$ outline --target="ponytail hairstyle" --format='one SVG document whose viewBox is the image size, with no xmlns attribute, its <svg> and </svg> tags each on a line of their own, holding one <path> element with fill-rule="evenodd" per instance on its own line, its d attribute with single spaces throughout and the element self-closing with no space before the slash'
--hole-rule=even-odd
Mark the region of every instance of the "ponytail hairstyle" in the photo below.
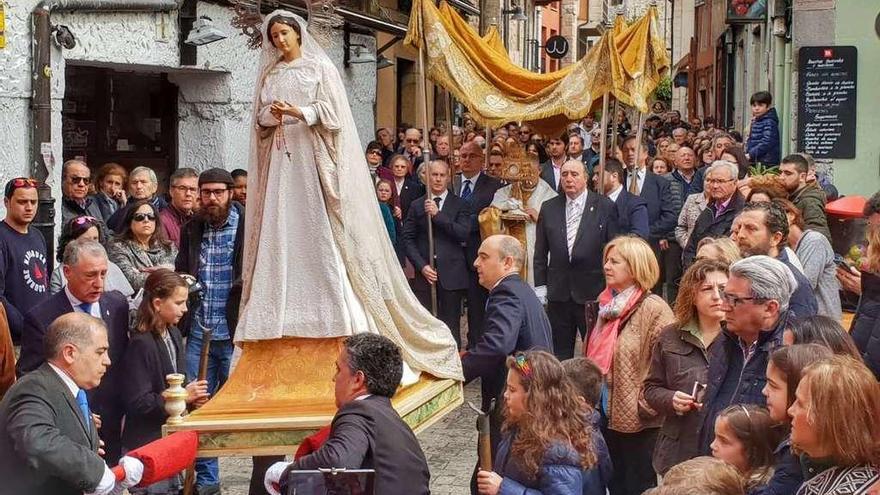
<svg viewBox="0 0 880 495">
<path fill-rule="evenodd" d="M 162 268 L 151 273 L 145 281 L 143 297 L 137 313 L 136 331 L 140 333 L 152 332 L 155 336 L 161 336 L 162 332 L 169 326 L 163 321 L 153 306 L 153 299 L 164 299 L 172 296 L 177 288 L 183 288 L 188 290 L 188 285 L 182 276 L 168 269 Z"/>
</svg>

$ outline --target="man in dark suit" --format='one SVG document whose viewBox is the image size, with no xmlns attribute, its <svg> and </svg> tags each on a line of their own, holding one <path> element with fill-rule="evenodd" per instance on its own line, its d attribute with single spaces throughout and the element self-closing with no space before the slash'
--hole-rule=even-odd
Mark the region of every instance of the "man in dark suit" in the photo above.
<svg viewBox="0 0 880 495">
<path fill-rule="evenodd" d="M 594 302 L 604 287 L 603 260 L 603 248 L 618 232 L 617 208 L 609 199 L 595 193 L 588 193 L 585 167 L 581 161 L 569 161 L 562 166 L 562 183 L 564 194 L 545 202 L 541 209 L 536 228 L 536 237 L 534 257 L 534 279 L 537 293 L 546 295 L 548 313 L 553 332 L 553 348 L 557 357 L 561 360 L 573 357 L 577 330 L 586 342 L 589 330 L 586 326 L 585 303 Z"/>
<path fill-rule="evenodd" d="M 416 275 L 413 281 L 413 292 L 426 308 L 431 308 L 430 287 L 436 284 L 437 290 L 438 316 L 449 328 L 457 344 L 461 348 L 460 323 L 461 300 L 468 286 L 468 272 L 464 247 L 469 232 L 470 212 L 467 203 L 447 190 L 449 175 L 449 165 L 442 161 L 430 162 L 428 170 L 429 192 L 413 202 L 404 224 L 402 237 L 404 249 L 407 257 L 416 269 Z M 427 215 L 432 217 L 434 248 L 434 269 L 429 262 L 428 224 Z"/>
<path fill-rule="evenodd" d="M 507 377 L 505 359 L 516 352 L 534 349 L 553 350 L 551 325 L 541 303 L 530 286 L 518 275 L 525 262 L 525 251 L 519 240 L 507 235 L 493 235 L 482 242 L 475 264 L 481 284 L 490 291 L 486 306 L 485 332 L 474 348 L 461 358 L 466 382 L 481 377 L 482 407 L 484 411 L 489 409 L 494 399 L 496 405 L 495 412 L 490 417 L 491 435 L 493 452 L 500 438 L 502 399 Z"/>
<path fill-rule="evenodd" d="M 560 136 L 550 138 L 547 144 L 548 151 L 550 158 L 545 162 L 541 164 L 541 178 L 547 182 L 556 191 L 561 193 L 561 167 L 566 161 L 566 143 L 568 138 L 566 134 Z"/>
<path fill-rule="evenodd" d="M 593 175 L 594 190 L 602 190 L 605 195 L 614 202 L 617 207 L 619 233 L 624 234 L 634 234 L 648 241 L 650 232 L 648 217 L 647 203 L 640 197 L 625 190 L 622 183 L 625 171 L 621 163 L 614 159 L 608 159 L 605 164 L 604 187 L 600 189 L 599 182 L 602 176 L 602 166 L 597 166 Z"/>
<path fill-rule="evenodd" d="M 110 364 L 108 334 L 105 325 L 98 319 L 85 314 L 69 312 L 52 322 L 45 336 L 46 361 L 15 384 L 0 403 L 0 476 L 3 484 L 3 493 L 22 495 L 80 495 L 85 492 L 98 494 L 121 493 L 121 489 L 132 486 L 140 481 L 144 466 L 135 459 L 124 457 L 120 462 L 126 473 L 126 480 L 118 484 L 113 473 L 102 458 L 98 433 L 85 391 L 97 388 Z"/>
<path fill-rule="evenodd" d="M 471 141 L 463 144 L 460 150 L 460 163 L 461 173 L 456 175 L 453 180 L 453 192 L 467 203 L 470 214 L 469 223 L 469 231 L 465 249 L 469 278 L 467 292 L 468 348 L 473 348 L 483 332 L 486 300 L 488 293 L 479 282 L 474 265 L 479 247 L 482 242 L 478 218 L 480 212 L 491 204 L 495 193 L 502 186 L 501 181 L 482 172 L 486 156 L 477 143 Z"/>
<path fill-rule="evenodd" d="M 729 236 L 734 219 L 744 207 L 745 201 L 737 188 L 737 166 L 729 162 L 718 160 L 708 167 L 705 174 L 705 182 L 709 195 L 709 203 L 707 207 L 697 218 L 693 231 L 683 252 L 683 267 L 687 268 L 693 263 L 699 242 L 706 237 L 716 237 Z"/>
<path fill-rule="evenodd" d="M 68 282 L 66 287 L 30 311 L 25 317 L 25 330 L 23 335 L 20 359 L 17 365 L 17 372 L 19 376 L 37 369 L 45 362 L 44 343 L 47 328 L 60 316 L 69 313 L 85 313 L 103 321 L 107 328 L 110 363 L 120 363 L 128 345 L 129 309 L 127 300 L 119 291 L 104 292 L 104 283 L 107 270 L 107 257 L 104 249 L 97 241 L 78 240 L 70 242 L 65 250 L 62 269 Z M 101 417 L 100 437 L 105 443 L 107 461 L 115 464 L 120 455 L 123 409 L 120 398 L 117 368 L 111 365 L 99 386 L 89 391 L 89 399 L 93 411 Z"/>
<path fill-rule="evenodd" d="M 648 149 L 642 142 L 637 165 L 636 158 L 637 139 L 632 135 L 621 142 L 620 147 L 627 170 L 627 174 L 625 186 L 628 192 L 638 195 L 647 203 L 650 231 L 649 243 L 657 250 L 661 241 L 668 239 L 673 232 L 677 222 L 677 216 L 675 211 L 673 198 L 668 180 L 655 174 L 647 169 Z M 633 184 L 634 177 L 636 182 Z"/>
<path fill-rule="evenodd" d="M 323 468 L 375 469 L 374 493 L 385 495 L 428 495 L 430 475 L 425 457 L 413 432 L 393 408 L 391 400 L 401 380 L 403 371 L 400 350 L 387 338 L 376 334 L 360 333 L 347 338 L 336 362 L 338 370 L 334 378 L 336 403 L 338 410 L 332 421 L 328 439 L 318 450 L 291 463 L 279 462 L 270 467 L 265 476 L 265 487 L 270 494 L 277 495 L 286 489 L 289 470 L 312 470 Z"/>
</svg>

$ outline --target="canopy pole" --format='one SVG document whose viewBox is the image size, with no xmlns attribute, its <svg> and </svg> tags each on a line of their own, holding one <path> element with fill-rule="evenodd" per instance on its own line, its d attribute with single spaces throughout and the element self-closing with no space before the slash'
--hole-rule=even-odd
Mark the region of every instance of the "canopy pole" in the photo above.
<svg viewBox="0 0 880 495">
<path fill-rule="evenodd" d="M 602 130 L 600 140 L 600 155 L 599 164 L 600 168 L 599 183 L 597 187 L 601 195 L 607 195 L 607 191 L 605 191 L 604 178 L 605 180 L 605 169 L 607 149 L 607 127 L 608 119 L 609 93 L 607 92 L 603 94 L 602 105 L 602 111 L 600 127 Z"/>
<path fill-rule="evenodd" d="M 452 110 L 452 99 L 451 94 L 448 90 L 444 88 L 445 98 L 445 116 L 447 124 L 447 132 L 449 147 L 449 152 L 448 160 L 450 168 L 450 181 L 455 172 L 455 166 L 452 162 L 454 156 L 453 152 L 455 148 L 453 139 L 454 137 L 453 133 Z"/>
<path fill-rule="evenodd" d="M 636 147 L 635 162 L 634 166 L 637 170 L 639 167 L 641 156 L 643 139 L 642 136 L 645 119 L 645 114 L 639 111 L 639 117 L 637 129 L 636 140 Z"/>
<path fill-rule="evenodd" d="M 425 40 L 422 39 L 419 46 L 419 65 L 421 74 L 420 83 L 420 88 L 423 104 L 423 118 L 422 122 L 423 126 L 423 164 L 426 168 L 426 174 L 430 177 L 430 156 L 425 156 L 424 152 L 429 134 L 429 126 L 427 88 L 427 77 L 424 53 L 424 46 Z M 435 268 L 435 254 L 432 217 L 426 212 L 427 227 L 428 231 L 429 265 L 433 271 Z M 436 283 L 430 284 L 431 304 L 431 308 L 432 314 L 436 317 L 438 313 L 437 292 Z"/>
<path fill-rule="evenodd" d="M 619 112 L 619 99 L 615 98 L 614 105 L 612 120 L 611 148 L 616 149 L 617 144 L 617 140 L 618 134 L 616 126 L 616 119 Z M 604 112 L 603 115 L 604 118 Z"/>
</svg>

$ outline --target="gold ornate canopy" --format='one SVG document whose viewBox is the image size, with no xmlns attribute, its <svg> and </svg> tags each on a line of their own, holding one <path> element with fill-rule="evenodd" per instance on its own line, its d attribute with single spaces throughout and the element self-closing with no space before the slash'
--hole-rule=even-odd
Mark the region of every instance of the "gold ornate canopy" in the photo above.
<svg viewBox="0 0 880 495">
<path fill-rule="evenodd" d="M 669 64 L 664 44 L 658 33 L 656 7 L 651 7 L 643 17 L 628 26 L 620 24 L 603 35 L 600 41 L 579 61 L 558 71 L 550 73 L 534 73 L 512 63 L 506 53 L 499 51 L 500 40 L 490 32 L 483 38 L 445 2 L 437 8 L 431 0 L 414 0 L 407 37 L 403 42 L 417 49 L 425 48 L 427 77 L 456 96 L 482 124 L 494 126 L 509 122 L 528 122 L 539 132 L 550 133 L 562 130 L 567 123 L 581 118 L 589 112 L 595 101 L 608 91 L 621 102 L 647 113 L 649 96 L 660 82 Z"/>
</svg>

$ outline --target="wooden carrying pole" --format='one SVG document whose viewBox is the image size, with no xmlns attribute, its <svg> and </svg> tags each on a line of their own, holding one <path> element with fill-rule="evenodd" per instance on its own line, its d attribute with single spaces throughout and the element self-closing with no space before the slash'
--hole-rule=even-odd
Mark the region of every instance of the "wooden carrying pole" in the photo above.
<svg viewBox="0 0 880 495">
<path fill-rule="evenodd" d="M 645 115 L 640 110 L 636 136 L 636 152 L 635 156 L 634 169 L 639 169 L 641 156 L 643 139 L 642 135 L 645 119 Z"/>
<path fill-rule="evenodd" d="M 424 53 L 424 46 L 425 40 L 422 38 L 419 48 L 419 62 L 421 75 L 420 82 L 420 90 L 423 103 L 423 141 L 429 134 L 428 111 L 427 86 L 427 77 Z M 429 265 L 433 271 L 435 268 L 435 254 L 433 234 L 433 224 L 431 215 L 426 214 L 428 233 Z M 437 292 L 436 283 L 430 284 L 431 304 L 431 310 L 433 315 L 438 316 Z M 426 173 L 430 178 L 430 157 L 424 157 L 424 147 L 423 149 L 423 163 L 426 168 Z M 450 141 L 450 153 L 452 152 Z M 451 132 L 451 125 L 448 125 Z"/>
<path fill-rule="evenodd" d="M 600 140 L 600 157 L 599 162 L 600 170 L 599 183 L 598 187 L 601 195 L 607 195 L 608 192 L 605 189 L 604 181 L 605 177 L 605 168 L 607 149 L 607 127 L 608 117 L 609 93 L 603 93 L 602 106 L 602 110 L 600 127 L 602 130 Z"/>
</svg>

